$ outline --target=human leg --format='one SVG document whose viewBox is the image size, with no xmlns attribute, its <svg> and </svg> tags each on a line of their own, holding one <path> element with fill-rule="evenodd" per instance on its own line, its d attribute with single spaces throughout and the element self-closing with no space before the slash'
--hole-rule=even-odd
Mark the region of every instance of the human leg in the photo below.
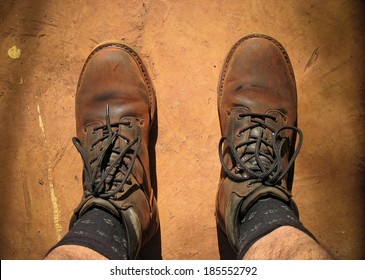
<svg viewBox="0 0 365 280">
<path fill-rule="evenodd" d="M 264 242 L 265 238 L 281 236 L 282 231 L 290 233 L 290 239 L 300 232 L 298 238 L 304 234 L 306 238 L 313 239 L 313 235 L 305 228 L 299 220 L 298 210 L 291 194 L 294 171 L 294 161 L 299 152 L 302 142 L 302 132 L 296 127 L 297 121 L 297 97 L 294 73 L 288 56 L 282 45 L 272 38 L 264 35 L 250 35 L 239 40 L 233 47 L 227 57 L 223 67 L 218 87 L 218 109 L 222 136 L 219 146 L 219 153 L 222 166 L 221 179 L 217 195 L 216 212 L 218 222 L 241 259 L 243 255 L 254 256 L 252 252 L 253 248 L 264 248 L 267 244 L 273 248 L 277 245 Z M 279 255 L 266 255 L 266 258 L 275 258 Z M 287 254 L 287 258 L 293 257 Z"/>
<path fill-rule="evenodd" d="M 290 226 L 282 226 L 269 233 L 254 243 L 244 256 L 244 259 L 251 260 L 272 259 L 279 260 L 277 259 L 304 260 L 324 260 L 332 259 L 332 256 L 325 250 L 312 238 L 302 231 Z"/>
<path fill-rule="evenodd" d="M 76 245 L 61 245 L 63 246 L 56 247 L 52 250 L 49 253 L 45 258 L 45 260 L 107 260 L 108 258 L 94 250 L 88 248 L 84 246 Z"/>
<path fill-rule="evenodd" d="M 83 195 L 80 203 L 75 210 L 70 223 L 70 231 L 51 251 L 47 257 L 54 259 L 73 256 L 85 258 L 123 258 L 132 259 L 136 258 L 140 250 L 152 237 L 156 232 L 159 224 L 157 207 L 152 185 L 149 152 L 152 147 L 151 138 L 156 117 L 156 99 L 154 90 L 146 69 L 139 55 L 129 46 L 119 43 L 110 42 L 100 45 L 94 49 L 87 59 L 81 74 L 77 88 L 75 109 L 77 137 L 72 140 L 81 155 L 84 164 L 83 177 Z M 85 248 L 80 250 L 80 246 Z"/>
</svg>

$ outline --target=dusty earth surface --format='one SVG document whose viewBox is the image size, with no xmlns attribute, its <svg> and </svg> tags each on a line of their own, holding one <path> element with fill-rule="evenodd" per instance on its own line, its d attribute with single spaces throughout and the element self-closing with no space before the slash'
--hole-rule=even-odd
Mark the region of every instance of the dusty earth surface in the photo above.
<svg viewBox="0 0 365 280">
<path fill-rule="evenodd" d="M 230 249 L 217 232 L 214 212 L 214 203 L 220 170 L 217 146 L 220 137 L 216 98 L 216 87 L 221 67 L 228 50 L 239 38 L 252 33 L 263 33 L 273 37 L 283 44 L 290 56 L 296 76 L 299 102 L 299 126 L 304 133 L 304 145 L 297 159 L 294 195 L 299 207 L 302 221 L 317 237 L 320 243 L 339 259 L 365 259 L 365 208 L 364 171 L 365 167 L 364 88 L 364 5 L 359 1 L 260 1 L 178 0 L 78 1 L 8 0 L 0 2 L 0 194 L 0 259 L 39 259 L 67 232 L 70 215 L 81 197 L 81 160 L 71 141 L 75 133 L 74 108 L 75 91 L 79 74 L 86 58 L 95 45 L 108 39 L 116 39 L 134 46 L 144 59 L 157 92 L 159 137 L 156 145 L 158 189 L 158 200 L 161 222 L 161 236 L 153 242 L 154 255 L 149 248 L 144 254 L 148 258 L 180 259 L 209 259 L 230 258 Z"/>
</svg>

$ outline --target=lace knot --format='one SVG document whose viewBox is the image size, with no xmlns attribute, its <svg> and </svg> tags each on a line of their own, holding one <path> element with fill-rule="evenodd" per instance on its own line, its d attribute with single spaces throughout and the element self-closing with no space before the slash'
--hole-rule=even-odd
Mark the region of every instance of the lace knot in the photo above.
<svg viewBox="0 0 365 280">
<path fill-rule="evenodd" d="M 276 128 L 265 120 L 271 120 L 278 124 L 278 118 L 272 115 L 264 114 L 242 113 L 237 116 L 237 121 L 242 121 L 249 116 L 251 123 L 238 131 L 237 136 L 248 135 L 247 140 L 243 140 L 239 143 L 233 143 L 233 140 L 226 136 L 221 137 L 219 144 L 219 155 L 222 166 L 228 177 L 235 181 L 241 182 L 252 179 L 250 183 L 261 183 L 265 185 L 274 185 L 279 184 L 292 167 L 301 147 L 303 136 L 301 130 L 293 126 L 281 126 Z M 298 144 L 292 155 L 289 155 L 288 163 L 283 167 L 282 153 L 284 152 L 285 143 L 290 144 L 288 138 L 281 135 L 283 130 L 290 130 L 299 135 L 299 139 Z M 232 167 L 228 166 L 224 159 L 224 155 L 223 146 L 226 142 L 231 157 Z"/>
<path fill-rule="evenodd" d="M 139 136 L 135 139 L 131 140 L 124 136 L 120 130 L 120 126 L 133 127 L 132 121 L 122 121 L 114 123 L 110 123 L 109 110 L 109 106 L 106 107 L 106 124 L 93 128 L 92 133 L 95 134 L 98 130 L 102 130 L 102 136 L 95 140 L 90 146 L 90 152 L 102 141 L 101 147 L 96 157 L 90 158 L 86 148 L 79 138 L 75 137 L 72 140 L 82 158 L 84 165 L 85 183 L 85 195 L 98 197 L 106 199 L 116 197 L 117 193 L 124 191 L 125 184 L 131 185 L 132 183 L 130 176 L 141 145 L 141 137 Z M 115 146 L 118 140 L 126 141 L 127 146 L 122 150 Z"/>
</svg>

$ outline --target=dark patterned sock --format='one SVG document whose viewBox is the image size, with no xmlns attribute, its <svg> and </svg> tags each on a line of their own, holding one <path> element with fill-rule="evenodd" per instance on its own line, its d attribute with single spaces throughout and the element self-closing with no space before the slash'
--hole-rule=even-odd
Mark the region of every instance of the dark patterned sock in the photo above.
<svg viewBox="0 0 365 280">
<path fill-rule="evenodd" d="M 289 207 L 281 200 L 271 197 L 266 197 L 260 199 L 254 203 L 242 219 L 240 226 L 240 231 L 239 246 L 240 250 L 237 258 L 241 260 L 248 250 L 257 240 L 278 228 L 282 226 L 292 226 L 304 232 L 314 239 L 316 238 L 303 226 L 299 219 Z"/>
<path fill-rule="evenodd" d="M 126 230 L 124 225 L 110 213 L 101 209 L 93 208 L 84 214 L 63 238 L 58 244 L 51 249 L 64 245 L 80 245 L 91 249 L 101 254 L 109 259 L 117 260 L 118 259 L 128 259 Z"/>
</svg>

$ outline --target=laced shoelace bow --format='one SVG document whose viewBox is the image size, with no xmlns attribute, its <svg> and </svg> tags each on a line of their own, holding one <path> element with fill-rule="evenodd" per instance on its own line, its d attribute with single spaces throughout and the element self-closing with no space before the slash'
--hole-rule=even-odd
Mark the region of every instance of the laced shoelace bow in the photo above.
<svg viewBox="0 0 365 280">
<path fill-rule="evenodd" d="M 283 126 L 277 129 L 274 128 L 260 119 L 270 119 L 276 122 L 276 117 L 271 115 L 264 114 L 242 113 L 237 116 L 238 120 L 242 120 L 246 117 L 251 117 L 252 124 L 240 130 L 238 135 L 240 135 L 249 130 L 259 127 L 265 129 L 269 129 L 272 133 L 272 141 L 262 137 L 263 132 L 257 137 L 250 136 L 248 140 L 238 144 L 237 146 L 234 146 L 232 141 L 227 136 L 223 136 L 220 140 L 219 145 L 219 155 L 222 166 L 227 174 L 232 180 L 240 182 L 252 179 L 254 179 L 249 183 L 252 184 L 260 182 L 266 185 L 272 186 L 275 185 L 283 179 L 293 165 L 302 145 L 303 137 L 301 130 L 293 126 Z M 298 134 L 299 136 L 298 144 L 288 162 L 287 166 L 282 171 L 282 160 L 281 155 L 283 146 L 287 139 L 288 138 L 281 138 L 280 133 L 284 130 L 291 130 Z M 224 161 L 223 148 L 224 142 L 227 142 L 230 153 L 235 163 L 231 169 L 228 166 Z M 238 152 L 238 149 L 246 147 L 255 143 L 255 152 L 244 153 L 240 156 Z M 266 152 L 261 150 L 260 147 L 263 144 L 270 148 Z M 249 162 L 254 159 L 254 164 Z M 249 176 L 244 176 L 245 173 Z"/>
<path fill-rule="evenodd" d="M 119 192 L 124 192 L 123 188 L 125 184 L 131 184 L 129 177 L 135 162 L 141 143 L 141 137 L 139 136 L 135 139 L 131 141 L 131 140 L 119 133 L 119 125 L 131 126 L 131 122 L 127 121 L 110 124 L 109 109 L 109 105 L 106 108 L 106 125 L 103 125 L 93 128 L 94 132 L 100 129 L 103 129 L 103 136 L 95 141 L 91 146 L 92 150 L 99 142 L 106 141 L 101 151 L 97 157 L 89 160 L 87 154 L 87 149 L 81 141 L 81 140 L 76 137 L 72 139 L 73 143 L 80 154 L 84 163 L 86 188 L 87 193 L 86 196 L 91 195 L 106 199 L 114 196 Z M 120 151 L 114 148 L 115 143 L 118 138 L 122 138 L 128 144 L 124 151 Z M 128 158 L 130 162 L 125 171 L 123 171 L 120 165 L 124 157 Z M 114 189 L 105 190 L 105 183 L 109 175 L 113 177 L 107 183 L 114 185 Z M 123 179 L 115 178 L 115 175 L 121 172 L 124 174 Z M 114 152 L 117 156 L 115 160 L 111 162 L 111 156 Z M 131 155 L 127 154 L 131 149 L 133 152 Z M 95 168 L 92 170 L 92 164 L 95 164 Z M 116 170 L 113 175 L 112 172 L 113 170 Z M 111 129 L 117 127 L 114 131 Z M 134 151 L 131 148 L 135 146 Z"/>
</svg>

